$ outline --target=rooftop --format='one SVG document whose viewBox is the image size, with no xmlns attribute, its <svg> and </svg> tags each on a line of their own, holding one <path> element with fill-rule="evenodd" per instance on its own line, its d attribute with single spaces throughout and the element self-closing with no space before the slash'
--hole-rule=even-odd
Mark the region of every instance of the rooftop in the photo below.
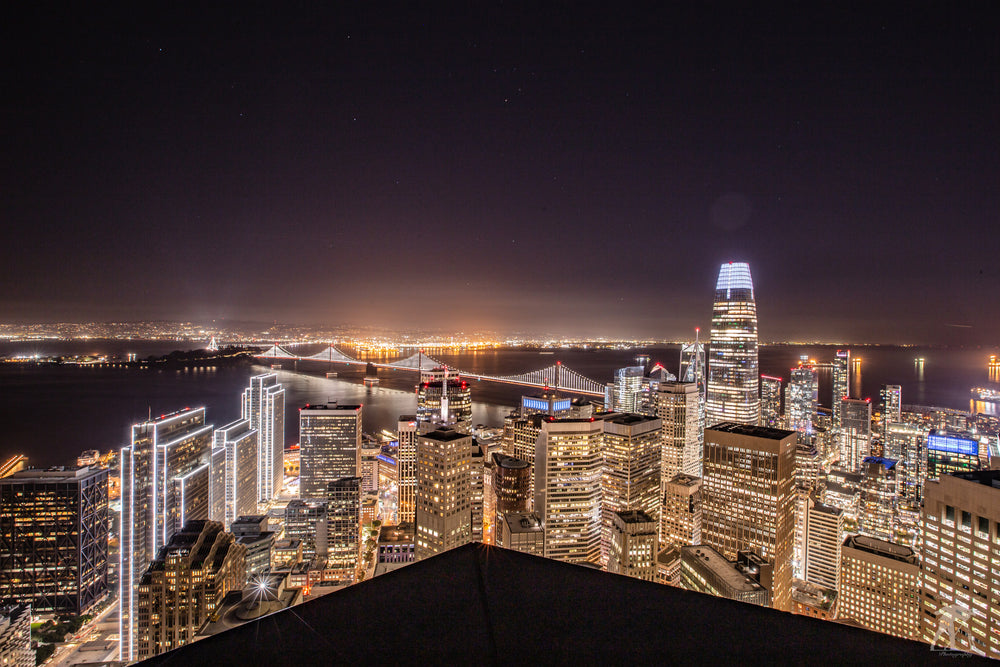
<svg viewBox="0 0 1000 667">
<path fill-rule="evenodd" d="M 703 664 L 813 664 L 824 650 L 835 650 L 838 663 L 923 664 L 933 656 L 924 644 L 804 616 L 799 616 L 498 548 L 470 544 L 360 583 L 150 659 L 145 665 L 188 665 L 437 664 L 523 664 L 531 662 L 557 663 L 659 664 L 669 661 Z M 357 620 L 384 618 L 387 600 L 391 600 L 393 614 L 408 621 L 394 625 L 392 632 L 379 633 L 377 641 L 358 641 Z M 663 623 L 663 618 L 684 618 L 684 623 Z"/>
<path fill-rule="evenodd" d="M 525 461 L 506 455 L 498 453 L 494 453 L 492 456 L 494 463 L 499 467 L 507 469 L 524 469 L 529 467 L 529 463 Z"/>
<path fill-rule="evenodd" d="M 951 473 L 950 476 L 952 477 L 979 484 L 996 488 L 1000 488 L 1000 470 L 986 470 L 982 471 Z"/>
<path fill-rule="evenodd" d="M 87 466 L 77 467 L 63 467 L 59 466 L 46 469 L 29 469 L 17 472 L 4 478 L 0 479 L 0 483 L 7 484 L 33 482 L 31 481 L 47 482 L 76 481 L 99 475 L 107 475 L 109 470 L 100 468 L 92 468 Z"/>
<path fill-rule="evenodd" d="M 910 547 L 868 536 L 860 535 L 850 535 L 845 539 L 843 546 L 848 547 L 912 565 L 918 565 L 918 558 Z"/>
<path fill-rule="evenodd" d="M 707 545 L 681 546 L 682 560 L 695 560 L 718 576 L 735 592 L 741 593 L 765 590 L 761 584 L 745 574 L 738 568 L 734 562 L 727 559 L 713 548 Z"/>
<path fill-rule="evenodd" d="M 451 428 L 443 427 L 420 436 L 421 439 L 426 439 L 444 442 L 450 442 L 466 438 L 472 438 L 469 434 L 461 432 Z"/>
<path fill-rule="evenodd" d="M 720 422 L 711 427 L 706 429 L 706 431 L 716 431 L 775 440 L 781 440 L 797 433 L 796 431 L 772 428 L 761 426 L 742 424 L 734 422 Z"/>
</svg>

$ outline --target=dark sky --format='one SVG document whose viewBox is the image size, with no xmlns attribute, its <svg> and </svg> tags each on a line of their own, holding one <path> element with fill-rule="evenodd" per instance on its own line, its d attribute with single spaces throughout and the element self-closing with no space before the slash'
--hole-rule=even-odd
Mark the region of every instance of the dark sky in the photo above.
<svg viewBox="0 0 1000 667">
<path fill-rule="evenodd" d="M 709 323 L 715 278 L 721 261 L 748 260 L 754 274 L 762 338 L 995 344 L 1000 326 L 997 222 L 1000 218 L 1000 66 L 996 20 L 987 3 L 881 8 L 801 5 L 792 13 L 709 4 L 647 12 L 610 3 L 603 6 L 493 4 L 469 8 L 416 4 L 284 2 L 265 9 L 237 3 L 209 9 L 79 6 L 74 12 L 31 4 L 3 20 L 0 156 L 2 321 L 223 318 L 313 323 L 674 338 Z"/>
</svg>

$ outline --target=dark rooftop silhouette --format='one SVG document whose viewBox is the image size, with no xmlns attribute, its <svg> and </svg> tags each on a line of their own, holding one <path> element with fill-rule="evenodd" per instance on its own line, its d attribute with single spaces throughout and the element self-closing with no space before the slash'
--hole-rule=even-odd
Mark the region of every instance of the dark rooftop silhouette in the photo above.
<svg viewBox="0 0 1000 667">
<path fill-rule="evenodd" d="M 436 664 L 589 664 L 604 660 L 612 664 L 802 664 L 820 662 L 883 664 L 941 663 L 941 655 L 927 645 L 832 622 L 795 615 L 480 544 L 470 544 L 153 658 L 143 665 L 189 665 Z"/>
</svg>

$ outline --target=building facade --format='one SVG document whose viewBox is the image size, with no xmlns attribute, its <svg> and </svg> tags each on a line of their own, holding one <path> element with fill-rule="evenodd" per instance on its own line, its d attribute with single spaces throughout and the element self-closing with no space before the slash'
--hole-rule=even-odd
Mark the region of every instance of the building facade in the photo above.
<svg viewBox="0 0 1000 667">
<path fill-rule="evenodd" d="M 398 454 L 398 504 L 399 522 L 412 524 L 415 519 L 415 500 L 416 480 L 415 473 L 416 451 L 416 441 L 418 433 L 418 424 L 415 415 L 401 415 L 397 422 Z"/>
<path fill-rule="evenodd" d="M 300 437 L 300 498 L 326 499 L 328 483 L 346 477 L 361 477 L 360 453 L 362 433 L 362 405 L 341 405 L 331 403 L 324 405 L 308 405 L 299 409 Z"/>
<path fill-rule="evenodd" d="M 420 560 L 468 543 L 472 541 L 472 460 L 473 440 L 472 435 L 444 426 L 418 437 L 416 456 L 416 559 Z"/>
<path fill-rule="evenodd" d="M 613 512 L 611 527 L 611 534 L 607 566 L 609 572 L 649 581 L 656 581 L 657 533 L 657 523 L 654 517 L 641 510 L 627 510 Z"/>
<path fill-rule="evenodd" d="M 749 266 L 745 263 L 730 263 L 721 266 L 715 292 L 708 370 L 706 413 L 706 428 L 725 421 L 754 425 L 758 425 L 760 414 L 757 317 L 753 286 Z"/>
<path fill-rule="evenodd" d="M 659 516 L 661 419 L 633 413 L 615 415 L 603 421 L 603 466 L 601 486 L 602 490 L 602 561 L 607 565 L 613 536 L 614 513 L 632 510 L 642 511 L 651 516 Z"/>
<path fill-rule="evenodd" d="M 872 537 L 857 535 L 847 537 L 842 546 L 842 559 L 839 594 L 839 617 L 850 619 L 871 630 L 910 639 L 918 639 L 920 624 L 921 575 L 920 564 L 916 554 L 908 547 Z"/>
<path fill-rule="evenodd" d="M 348 477 L 333 481 L 328 484 L 327 523 L 327 569 L 333 571 L 332 577 L 337 583 L 351 584 L 355 582 L 360 549 L 361 509 L 362 477 Z"/>
<path fill-rule="evenodd" d="M 214 520 L 222 520 L 227 529 L 239 516 L 255 514 L 261 494 L 259 487 L 260 479 L 258 472 L 259 453 L 258 432 L 251 428 L 249 419 L 241 419 L 214 431 L 214 450 L 223 450 L 223 487 L 223 517 L 209 516 Z"/>
<path fill-rule="evenodd" d="M 855 472 L 861 472 L 863 460 L 871 455 L 871 428 L 872 418 L 871 403 L 869 399 L 856 399 L 844 397 L 840 401 L 840 465 L 846 469 Z"/>
<path fill-rule="evenodd" d="M 678 474 L 684 474 L 696 477 L 701 476 L 704 423 L 701 417 L 701 400 L 696 383 L 676 382 L 661 383 L 654 395 L 656 416 L 661 420 L 661 479 L 669 479 Z"/>
<path fill-rule="evenodd" d="M 251 377 L 249 387 L 244 390 L 241 418 L 249 421 L 251 429 L 256 431 L 258 448 L 256 469 L 257 474 L 258 502 L 267 503 L 277 496 L 283 485 L 284 422 L 285 406 L 285 391 L 278 381 L 276 374 L 271 373 Z"/>
</svg>

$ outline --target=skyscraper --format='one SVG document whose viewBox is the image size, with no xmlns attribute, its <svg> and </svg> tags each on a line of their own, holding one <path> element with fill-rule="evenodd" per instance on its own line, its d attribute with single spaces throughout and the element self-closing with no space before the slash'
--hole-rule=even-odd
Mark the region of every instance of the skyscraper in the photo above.
<svg viewBox="0 0 1000 667">
<path fill-rule="evenodd" d="M 908 547 L 868 536 L 852 535 L 845 539 L 842 549 L 838 616 L 843 619 L 850 619 L 871 630 L 910 639 L 918 639 L 920 632 L 921 566 L 916 554 Z"/>
<path fill-rule="evenodd" d="M 214 449 L 224 451 L 224 467 L 223 524 L 226 531 L 239 516 L 255 514 L 259 498 L 258 486 L 259 482 L 258 471 L 259 453 L 258 432 L 252 429 L 248 419 L 241 419 L 216 430 L 214 434 Z M 216 517 L 209 516 L 213 521 Z"/>
<path fill-rule="evenodd" d="M 398 454 L 398 501 L 399 523 L 414 523 L 416 479 L 415 475 L 416 445 L 418 426 L 416 415 L 400 415 L 397 422 Z"/>
<path fill-rule="evenodd" d="M 837 350 L 832 365 L 832 397 L 831 401 L 833 426 L 836 428 L 842 426 L 842 399 L 850 397 L 850 350 Z"/>
<path fill-rule="evenodd" d="M 341 405 L 331 403 L 324 405 L 307 405 L 299 410 L 300 432 L 300 498 L 326 499 L 328 483 L 345 477 L 361 477 L 360 449 L 362 430 L 362 405 Z"/>
<path fill-rule="evenodd" d="M 810 442 L 814 427 L 814 420 L 817 412 L 818 392 L 818 374 L 815 368 L 809 365 L 800 364 L 797 368 L 791 369 L 789 382 L 786 392 L 786 421 L 788 429 L 798 431 L 801 435 L 801 440 Z"/>
<path fill-rule="evenodd" d="M 122 448 L 120 455 L 122 509 L 119 576 L 120 600 L 120 654 L 123 661 L 136 659 L 135 615 L 137 602 L 136 593 L 140 579 L 159 551 L 189 519 L 208 519 L 208 485 L 213 426 L 205 423 L 205 407 L 186 409 L 132 426 L 131 445 Z"/>
<path fill-rule="evenodd" d="M 655 414 L 661 421 L 661 479 L 668 480 L 681 473 L 696 477 L 700 476 L 702 464 L 703 432 L 703 424 L 700 420 L 700 397 L 695 383 L 667 382 L 660 385 L 654 396 Z"/>
<path fill-rule="evenodd" d="M 901 385 L 883 385 L 880 391 L 882 419 L 882 439 L 884 444 L 887 440 L 887 435 L 888 425 L 901 422 Z"/>
<path fill-rule="evenodd" d="M 471 423 L 472 407 L 471 388 L 466 381 L 456 377 L 455 379 L 422 382 L 417 388 L 417 402 L 416 417 L 418 422 L 437 422 L 455 425 L 459 430 L 467 430 Z"/>
<path fill-rule="evenodd" d="M 339 583 L 354 584 L 360 549 L 361 505 L 361 491 L 362 481 L 360 477 L 347 477 L 330 482 L 328 486 L 327 525 L 327 550 L 328 558 L 327 569 L 332 571 L 332 579 Z"/>
<path fill-rule="evenodd" d="M 760 375 L 761 401 L 761 425 L 773 428 L 780 428 L 782 425 L 781 392 L 782 378 L 765 375 Z"/>
<path fill-rule="evenodd" d="M 708 373 L 706 413 L 706 427 L 723 421 L 757 425 L 760 417 L 757 316 L 751 275 L 747 263 L 731 263 L 721 265 L 715 292 Z"/>
<path fill-rule="evenodd" d="M 416 451 L 416 546 L 415 551 L 417 561 L 468 543 L 472 541 L 472 460 L 473 436 L 446 426 L 436 430 L 419 436 Z"/>
<path fill-rule="evenodd" d="M 762 581 L 772 592 L 773 607 L 786 611 L 790 610 L 794 527 L 794 468 L 797 436 L 796 432 L 724 422 L 706 430 L 702 491 L 703 522 L 702 541 L 727 558 L 735 558 L 740 551 L 751 551 L 773 565 L 773 581 Z"/>
<path fill-rule="evenodd" d="M 852 472 L 860 472 L 862 467 L 862 461 L 871 454 L 871 403 L 869 399 L 862 400 L 844 397 L 840 401 L 840 466 Z"/>
<path fill-rule="evenodd" d="M 705 346 L 697 339 L 701 329 L 696 328 L 696 342 L 682 344 L 680 355 L 679 375 L 678 380 L 685 383 L 696 383 L 698 390 L 704 400 L 706 389 L 706 377 Z"/>
<path fill-rule="evenodd" d="M 281 490 L 283 481 L 284 427 L 285 397 L 284 390 L 277 380 L 277 375 L 272 373 L 251 377 L 249 387 L 244 390 L 242 406 L 242 418 L 250 421 L 250 428 L 257 431 L 258 457 L 257 465 L 258 485 L 258 503 L 269 503 Z"/>
<path fill-rule="evenodd" d="M 609 411 L 630 412 L 638 412 L 639 404 L 639 398 L 643 391 L 643 382 L 644 366 L 630 366 L 617 369 L 614 376 L 614 382 L 606 385 L 605 394 L 605 409 Z"/>
<path fill-rule="evenodd" d="M 607 564 L 613 536 L 614 513 L 640 510 L 651 516 L 657 516 L 659 512 L 661 419 L 637 414 L 619 414 L 603 421 L 604 428 L 603 441 L 604 463 L 602 478 L 602 560 Z M 653 556 L 656 554 L 654 537 Z"/>
</svg>

